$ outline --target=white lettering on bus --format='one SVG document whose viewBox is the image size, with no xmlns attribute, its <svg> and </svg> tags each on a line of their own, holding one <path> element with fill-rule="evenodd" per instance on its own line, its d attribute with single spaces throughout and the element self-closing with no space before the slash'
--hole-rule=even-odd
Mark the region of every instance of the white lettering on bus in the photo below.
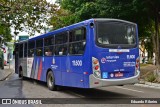
<svg viewBox="0 0 160 107">
<path fill-rule="evenodd" d="M 73 60 L 72 63 L 73 66 L 82 66 L 82 60 Z"/>
<path fill-rule="evenodd" d="M 127 55 L 127 59 L 135 59 L 135 55 Z"/>
</svg>

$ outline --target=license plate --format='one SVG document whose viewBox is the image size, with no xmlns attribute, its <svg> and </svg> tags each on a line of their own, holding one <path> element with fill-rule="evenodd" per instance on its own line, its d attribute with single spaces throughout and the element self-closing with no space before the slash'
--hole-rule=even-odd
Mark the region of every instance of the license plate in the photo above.
<svg viewBox="0 0 160 107">
<path fill-rule="evenodd" d="M 120 73 L 115 73 L 115 77 L 123 77 L 123 73 L 122 73 L 118 72 Z"/>
</svg>

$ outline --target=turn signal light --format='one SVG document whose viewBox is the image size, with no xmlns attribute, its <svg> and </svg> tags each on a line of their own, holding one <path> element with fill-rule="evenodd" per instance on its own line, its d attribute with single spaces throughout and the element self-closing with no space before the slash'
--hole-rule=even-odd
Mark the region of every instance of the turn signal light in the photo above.
<svg viewBox="0 0 160 107">
<path fill-rule="evenodd" d="M 98 64 L 98 60 L 94 60 L 94 64 Z"/>
</svg>

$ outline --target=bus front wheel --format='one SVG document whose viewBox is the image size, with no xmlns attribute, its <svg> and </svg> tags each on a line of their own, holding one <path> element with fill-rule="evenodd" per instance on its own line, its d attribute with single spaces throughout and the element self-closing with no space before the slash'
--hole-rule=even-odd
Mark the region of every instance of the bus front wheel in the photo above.
<svg viewBox="0 0 160 107">
<path fill-rule="evenodd" d="M 56 90 L 55 79 L 52 71 L 49 71 L 47 75 L 47 85 L 50 91 L 51 90 L 53 90 L 51 91 Z"/>
</svg>

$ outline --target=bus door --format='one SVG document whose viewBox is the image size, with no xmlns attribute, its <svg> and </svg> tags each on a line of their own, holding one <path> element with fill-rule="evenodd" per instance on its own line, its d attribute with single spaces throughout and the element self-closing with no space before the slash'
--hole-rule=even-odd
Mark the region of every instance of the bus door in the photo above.
<svg viewBox="0 0 160 107">
<path fill-rule="evenodd" d="M 34 50 L 35 46 L 35 41 L 28 41 L 28 52 L 25 53 L 28 53 L 27 58 L 27 77 L 34 78 L 35 65 L 34 56 L 35 48 Z"/>
<path fill-rule="evenodd" d="M 23 42 L 25 43 L 20 43 L 19 46 L 19 54 L 18 67 L 17 66 L 18 70 L 21 66 L 22 67 L 23 75 L 23 76 L 27 76 L 27 56 L 26 58 L 27 54 L 27 47 L 26 49 L 27 45 L 27 42 Z"/>
<path fill-rule="evenodd" d="M 27 76 L 27 43 L 26 41 L 23 45 L 23 49 L 24 47 L 23 51 L 24 53 L 23 58 L 23 62 L 22 66 L 23 70 L 23 76 Z"/>
<path fill-rule="evenodd" d="M 15 72 L 17 75 L 19 71 L 17 70 L 19 70 L 18 67 L 19 57 L 18 44 L 15 44 L 15 48 L 14 52 L 15 58 Z"/>
</svg>

